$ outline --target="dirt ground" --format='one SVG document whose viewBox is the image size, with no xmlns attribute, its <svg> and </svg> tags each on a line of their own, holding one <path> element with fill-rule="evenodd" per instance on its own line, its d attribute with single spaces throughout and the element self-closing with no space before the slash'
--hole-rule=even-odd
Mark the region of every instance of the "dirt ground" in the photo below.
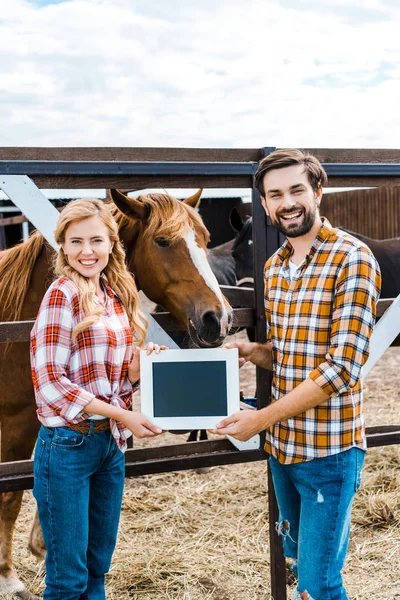
<svg viewBox="0 0 400 600">
<path fill-rule="evenodd" d="M 118 544 L 107 583 L 108 600 L 270 600 L 267 488 L 267 467 L 264 462 L 238 465 L 211 468 L 206 474 L 190 471 L 147 476 L 126 480 L 126 485 Z M 367 454 L 362 487 L 356 499 L 353 514 L 351 542 L 344 575 L 350 600 L 400 600 L 400 445 L 370 450 Z M 365 410 L 367 426 L 400 423 L 400 348 L 390 348 L 368 377 L 365 390 Z M 42 567 L 27 551 L 27 540 L 34 509 L 34 502 L 30 492 L 26 492 L 16 534 L 14 557 L 19 575 L 32 592 L 40 593 L 43 589 Z M 246 396 L 253 396 L 255 387 L 255 369 L 247 364 L 241 371 L 241 388 Z M 165 434 L 157 443 L 180 443 L 184 437 Z M 295 590 L 288 586 L 288 599 Z"/>
</svg>

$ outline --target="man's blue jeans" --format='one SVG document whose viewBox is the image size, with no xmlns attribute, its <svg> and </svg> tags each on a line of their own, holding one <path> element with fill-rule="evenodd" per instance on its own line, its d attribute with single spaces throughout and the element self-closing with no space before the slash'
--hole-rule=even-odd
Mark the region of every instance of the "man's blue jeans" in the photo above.
<svg viewBox="0 0 400 600">
<path fill-rule="evenodd" d="M 298 587 L 294 598 L 306 598 L 312 600 L 347 600 L 348 596 L 343 586 L 341 572 L 345 561 L 349 540 L 352 502 L 355 494 L 361 483 L 361 473 L 364 461 L 364 452 L 356 447 L 344 452 L 306 462 L 284 465 L 280 464 L 275 458 L 270 457 L 269 462 L 279 508 L 279 520 L 276 531 L 282 535 L 285 557 L 292 559 L 293 569 L 298 578 Z M 300 595 L 301 591 L 309 594 Z"/>
<path fill-rule="evenodd" d="M 46 587 L 43 600 L 105 600 L 104 579 L 109 569 L 116 542 L 124 482 L 124 458 L 109 430 L 85 434 L 79 433 L 66 427 L 49 428 L 42 425 L 36 447 L 34 461 L 34 495 L 37 501 L 40 521 L 47 549 L 46 562 Z"/>
</svg>

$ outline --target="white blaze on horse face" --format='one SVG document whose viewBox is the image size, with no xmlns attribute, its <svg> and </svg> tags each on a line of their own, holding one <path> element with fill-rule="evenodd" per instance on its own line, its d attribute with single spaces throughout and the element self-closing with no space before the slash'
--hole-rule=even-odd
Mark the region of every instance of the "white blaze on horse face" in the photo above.
<svg viewBox="0 0 400 600">
<path fill-rule="evenodd" d="M 190 256 L 195 266 L 204 280 L 207 286 L 214 292 L 222 307 L 221 327 L 220 331 L 222 336 L 226 335 L 228 328 L 228 316 L 224 300 L 217 280 L 208 262 L 206 252 L 197 244 L 194 231 L 192 228 L 188 227 L 183 237 L 187 244 Z"/>
</svg>

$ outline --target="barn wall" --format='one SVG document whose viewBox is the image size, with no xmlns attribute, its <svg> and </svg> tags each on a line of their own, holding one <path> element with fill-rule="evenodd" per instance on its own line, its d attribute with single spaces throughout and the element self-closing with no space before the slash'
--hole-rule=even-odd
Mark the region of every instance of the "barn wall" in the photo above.
<svg viewBox="0 0 400 600">
<path fill-rule="evenodd" d="M 400 237 L 400 186 L 388 187 L 382 187 L 366 190 L 355 190 L 344 192 L 329 193 L 324 195 L 321 206 L 321 214 L 327 217 L 333 226 L 346 228 L 372 238 L 379 239 L 385 239 L 395 237 Z"/>
<path fill-rule="evenodd" d="M 208 246 L 211 248 L 227 242 L 235 237 L 235 233 L 229 222 L 229 217 L 231 211 L 235 206 L 238 210 L 243 200 L 239 197 L 228 197 L 226 198 L 202 198 L 200 203 L 199 212 L 206 226 L 210 233 L 211 240 Z"/>
</svg>

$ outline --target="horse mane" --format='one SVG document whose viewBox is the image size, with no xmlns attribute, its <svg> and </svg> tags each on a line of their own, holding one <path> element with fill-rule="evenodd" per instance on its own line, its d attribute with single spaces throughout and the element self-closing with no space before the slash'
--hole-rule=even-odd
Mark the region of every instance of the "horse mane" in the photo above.
<svg viewBox="0 0 400 600">
<path fill-rule="evenodd" d="M 252 238 L 252 219 L 250 216 L 245 223 L 244 223 L 242 228 L 239 232 L 234 242 L 233 249 L 231 250 L 235 250 L 242 242 L 246 237 Z"/>
<path fill-rule="evenodd" d="M 43 246 L 44 238 L 39 232 L 35 231 L 30 237 L 27 242 L 23 242 L 15 246 L 0 253 L 0 320 L 19 321 L 23 304 L 29 285 L 32 272 L 37 259 Z"/>
<path fill-rule="evenodd" d="M 153 237 L 155 236 L 164 238 L 172 243 L 176 242 L 182 235 L 189 221 L 191 225 L 197 224 L 206 232 L 207 244 L 209 240 L 209 235 L 199 214 L 190 206 L 167 194 L 157 193 L 150 193 L 137 196 L 136 199 L 148 208 L 149 217 L 142 226 L 142 233 L 147 237 Z M 112 203 L 110 209 L 120 229 L 129 226 L 132 221 L 126 216 Z"/>
</svg>

